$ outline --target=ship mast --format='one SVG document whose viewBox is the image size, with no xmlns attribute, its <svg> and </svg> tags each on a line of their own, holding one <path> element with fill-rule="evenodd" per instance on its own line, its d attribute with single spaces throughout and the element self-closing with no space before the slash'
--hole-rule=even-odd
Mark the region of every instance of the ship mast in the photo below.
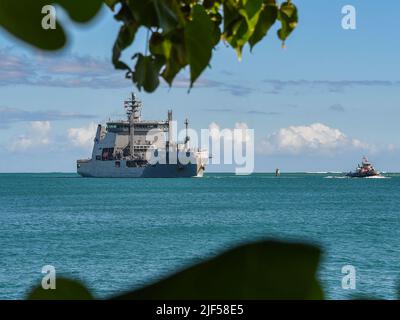
<svg viewBox="0 0 400 320">
<path fill-rule="evenodd" d="M 130 98 L 124 101 L 124 105 L 129 122 L 130 121 L 138 122 L 141 120 L 141 116 L 142 102 L 138 99 L 137 99 L 135 94 L 133 93 L 132 93 Z"/>
<path fill-rule="evenodd" d="M 188 135 L 188 128 L 189 122 L 187 118 L 186 117 L 184 124 L 185 124 L 186 134 L 184 142 L 185 146 L 185 149 L 188 149 L 188 143 L 190 139 L 190 137 Z"/>
<path fill-rule="evenodd" d="M 128 119 L 129 123 L 129 135 L 130 155 L 133 156 L 134 154 L 134 127 L 135 123 L 140 122 L 141 118 L 141 116 L 142 102 L 138 99 L 136 97 L 134 93 L 132 93 L 130 98 L 129 99 L 124 101 L 124 105 Z"/>
</svg>

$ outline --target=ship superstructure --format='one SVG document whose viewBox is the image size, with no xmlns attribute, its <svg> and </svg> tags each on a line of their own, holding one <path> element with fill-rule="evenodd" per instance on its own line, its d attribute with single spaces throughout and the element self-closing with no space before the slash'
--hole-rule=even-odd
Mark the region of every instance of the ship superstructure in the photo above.
<svg viewBox="0 0 400 320">
<path fill-rule="evenodd" d="M 77 160 L 77 173 L 84 177 L 161 177 L 201 177 L 204 171 L 207 155 L 205 151 L 192 149 L 189 145 L 189 138 L 187 134 L 188 120 L 185 121 L 186 129 L 186 136 L 183 142 L 174 141 L 174 122 L 172 118 L 172 110 L 168 111 L 167 119 L 161 121 L 141 119 L 142 102 L 132 93 L 131 97 L 124 102 L 127 118 L 126 120 L 108 121 L 105 126 L 98 124 L 91 158 Z"/>
</svg>

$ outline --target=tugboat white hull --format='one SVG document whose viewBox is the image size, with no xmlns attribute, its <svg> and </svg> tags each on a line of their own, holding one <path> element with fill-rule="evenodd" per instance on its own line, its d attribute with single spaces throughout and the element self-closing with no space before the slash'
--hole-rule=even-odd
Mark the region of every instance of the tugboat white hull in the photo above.
<svg viewBox="0 0 400 320">
<path fill-rule="evenodd" d="M 379 172 L 365 173 L 351 172 L 345 175 L 348 177 L 355 178 L 362 178 L 377 177 L 382 175 Z"/>
</svg>

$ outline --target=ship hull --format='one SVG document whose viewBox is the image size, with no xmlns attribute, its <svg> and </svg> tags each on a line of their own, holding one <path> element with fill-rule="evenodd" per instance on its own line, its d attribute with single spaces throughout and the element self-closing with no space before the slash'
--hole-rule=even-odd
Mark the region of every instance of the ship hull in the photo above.
<svg viewBox="0 0 400 320">
<path fill-rule="evenodd" d="M 179 164 L 163 164 L 149 165 L 141 167 L 127 167 L 125 161 L 118 161 L 120 166 L 116 166 L 115 161 L 104 161 L 82 160 L 77 160 L 77 173 L 83 177 L 108 178 L 178 178 L 201 177 L 203 176 L 204 169 L 203 165 L 190 163 L 185 165 Z"/>
<path fill-rule="evenodd" d="M 361 173 L 355 172 L 351 172 L 346 175 L 347 177 L 356 178 L 365 178 L 369 177 L 380 176 L 380 173 L 376 172 Z"/>
</svg>

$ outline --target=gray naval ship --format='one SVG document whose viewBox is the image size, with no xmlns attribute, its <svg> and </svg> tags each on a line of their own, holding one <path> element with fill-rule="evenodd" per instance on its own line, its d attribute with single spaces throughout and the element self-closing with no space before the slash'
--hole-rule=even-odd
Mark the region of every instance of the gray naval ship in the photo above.
<svg viewBox="0 0 400 320">
<path fill-rule="evenodd" d="M 107 122 L 106 126 L 98 125 L 91 158 L 77 160 L 77 173 L 83 177 L 126 178 L 165 178 L 188 177 L 203 177 L 207 156 L 206 151 L 191 149 L 189 145 L 188 126 L 188 120 L 185 121 L 186 129 L 186 136 L 183 142 L 174 141 L 173 131 L 172 111 L 169 109 L 167 120 L 157 121 L 141 120 L 142 101 L 141 103 L 132 92 L 131 98 L 125 101 L 127 120 L 111 121 Z"/>
</svg>

